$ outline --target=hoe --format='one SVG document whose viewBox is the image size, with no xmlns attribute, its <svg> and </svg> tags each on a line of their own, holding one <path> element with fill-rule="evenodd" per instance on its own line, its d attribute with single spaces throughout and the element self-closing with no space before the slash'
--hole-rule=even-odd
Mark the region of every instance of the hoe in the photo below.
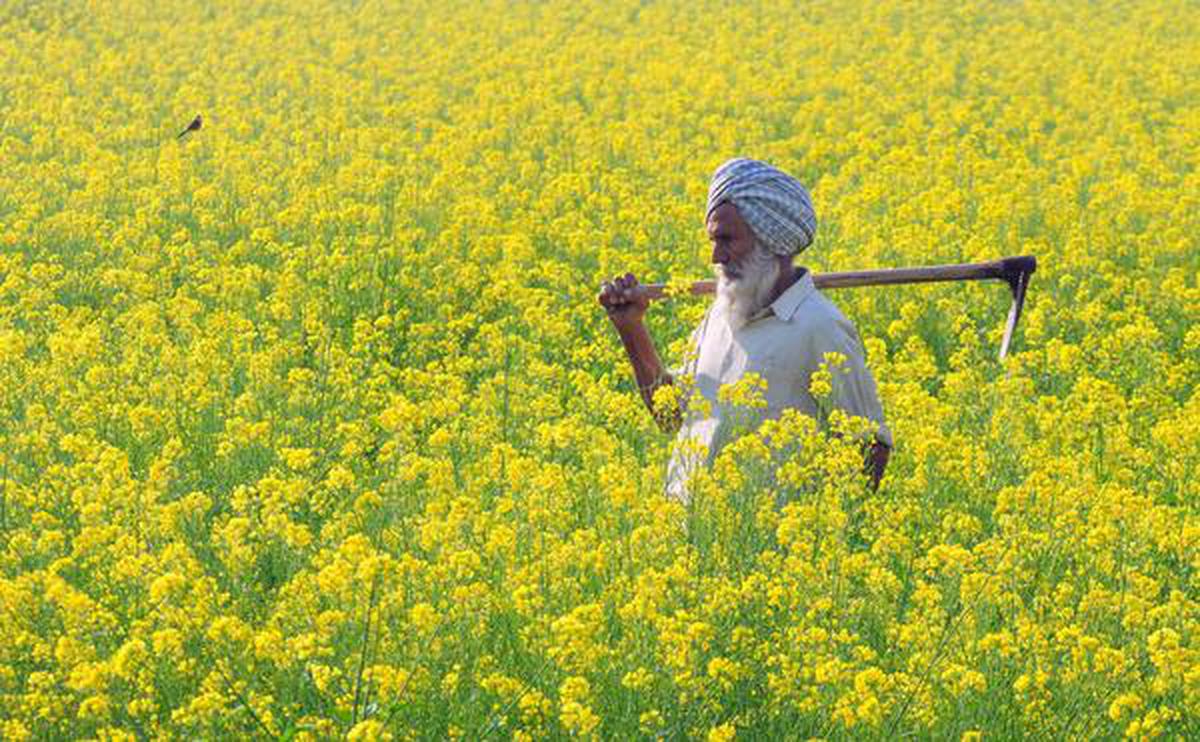
<svg viewBox="0 0 1200 742">
<path fill-rule="evenodd" d="M 1036 269 L 1036 257 L 1028 255 L 1002 258 L 991 262 L 829 273 L 812 275 L 817 289 L 933 282 L 995 279 L 1006 281 L 1011 291 L 1013 300 L 1008 316 L 999 354 L 1001 361 L 1005 358 L 1022 309 L 1030 277 Z M 694 281 L 688 291 L 697 296 L 715 293 L 715 280 Z M 657 300 L 667 297 L 666 284 L 645 284 L 648 299 Z"/>
</svg>

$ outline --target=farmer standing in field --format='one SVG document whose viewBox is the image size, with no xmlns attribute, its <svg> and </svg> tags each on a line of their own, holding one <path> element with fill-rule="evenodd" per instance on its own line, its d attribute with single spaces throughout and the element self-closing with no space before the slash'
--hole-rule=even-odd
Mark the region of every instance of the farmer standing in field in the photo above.
<svg viewBox="0 0 1200 742">
<path fill-rule="evenodd" d="M 650 301 L 634 276 L 628 273 L 604 283 L 598 298 L 620 336 L 632 364 L 642 398 L 662 429 L 679 433 L 668 471 L 667 494 L 684 502 L 688 501 L 687 478 L 697 465 L 709 465 L 729 437 L 732 421 L 731 410 L 718 402 L 718 389 L 753 371 L 766 381 L 766 406 L 759 419 L 777 418 L 790 407 L 816 417 L 818 403 L 809 390 L 810 379 L 828 352 L 840 353 L 846 360 L 832 388 L 832 406 L 878 423 L 871 441 L 864 441 L 866 465 L 874 489 L 882 476 L 892 444 L 872 376 L 866 368 L 863 347 L 854 325 L 815 287 L 810 270 L 793 265 L 795 257 L 812 243 L 817 223 L 809 193 L 794 177 L 766 163 L 739 157 L 722 164 L 714 173 L 708 191 L 706 223 L 717 281 L 716 299 L 692 336 L 694 358 L 688 369 L 707 405 L 686 405 L 682 414 L 658 413 L 654 407 L 654 392 L 674 379 L 664 368 L 642 320 Z"/>
</svg>

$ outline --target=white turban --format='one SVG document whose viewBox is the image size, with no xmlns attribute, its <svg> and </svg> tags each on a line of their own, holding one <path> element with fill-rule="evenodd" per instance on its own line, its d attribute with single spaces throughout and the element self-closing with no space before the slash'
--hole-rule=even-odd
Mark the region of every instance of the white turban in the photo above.
<svg viewBox="0 0 1200 742">
<path fill-rule="evenodd" d="M 790 175 L 765 163 L 747 158 L 735 158 L 724 163 L 714 172 L 709 188 L 705 221 L 721 203 L 731 202 L 762 244 L 774 254 L 782 256 L 795 255 L 809 246 L 815 234 L 817 222 L 809 193 L 800 182 Z"/>
</svg>

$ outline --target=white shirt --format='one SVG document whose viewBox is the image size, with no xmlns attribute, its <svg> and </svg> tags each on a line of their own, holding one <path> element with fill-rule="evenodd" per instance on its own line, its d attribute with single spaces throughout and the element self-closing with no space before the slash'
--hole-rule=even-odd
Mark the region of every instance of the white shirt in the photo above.
<svg viewBox="0 0 1200 742">
<path fill-rule="evenodd" d="M 717 402 L 720 386 L 736 382 L 749 372 L 759 373 L 766 382 L 765 406 L 758 421 L 778 418 L 786 408 L 796 408 L 810 416 L 817 417 L 817 401 L 809 390 L 810 376 L 820 368 L 826 352 L 838 352 L 845 356 L 845 374 L 837 373 L 830 400 L 834 407 L 877 422 L 876 438 L 891 447 L 893 439 L 886 425 L 873 378 L 866 367 L 863 345 L 854 325 L 814 286 L 810 270 L 803 269 L 803 274 L 768 307 L 753 315 L 747 323 L 734 331 L 715 303 L 692 335 L 693 359 L 682 371 L 693 376 L 692 394 L 700 393 L 708 405 L 689 404 L 668 468 L 667 495 L 685 502 L 689 499 L 685 483 L 699 465 L 708 466 L 728 441 L 733 410 Z"/>
</svg>

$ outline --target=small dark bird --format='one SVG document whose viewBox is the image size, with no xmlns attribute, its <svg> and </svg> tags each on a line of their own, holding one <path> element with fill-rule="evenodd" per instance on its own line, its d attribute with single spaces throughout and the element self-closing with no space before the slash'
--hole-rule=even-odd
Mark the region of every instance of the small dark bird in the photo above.
<svg viewBox="0 0 1200 742">
<path fill-rule="evenodd" d="M 197 115 L 178 136 L 177 139 L 181 139 L 185 135 L 190 132 L 200 130 L 202 123 L 201 115 Z"/>
</svg>

